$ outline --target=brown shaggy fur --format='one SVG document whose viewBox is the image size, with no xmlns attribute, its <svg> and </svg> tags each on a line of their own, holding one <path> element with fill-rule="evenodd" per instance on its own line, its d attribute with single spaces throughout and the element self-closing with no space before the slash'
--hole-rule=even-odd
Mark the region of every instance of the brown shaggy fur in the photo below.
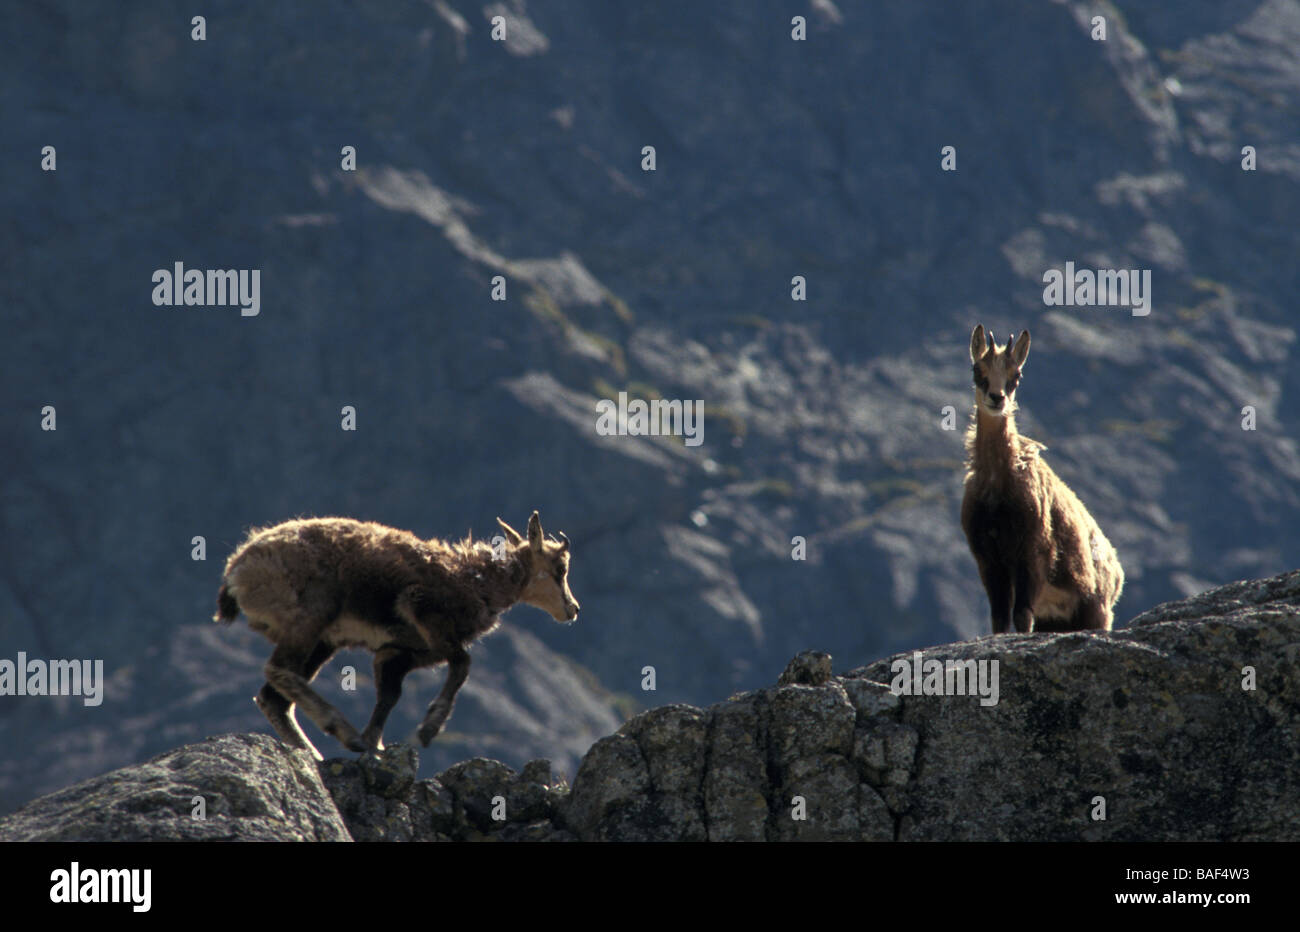
<svg viewBox="0 0 1300 932">
<path fill-rule="evenodd" d="M 323 730 L 356 752 L 382 748 L 382 727 L 400 695 L 402 680 L 411 670 L 448 662 L 448 679 L 420 725 L 419 738 L 427 746 L 450 716 L 456 693 L 469 673 L 468 645 L 497 626 L 502 613 L 520 601 L 542 608 L 558 621 L 576 620 L 579 607 L 568 586 L 569 543 L 545 539 L 536 511 L 529 520 L 527 540 L 498 518 L 507 538 L 499 554 L 485 542 L 428 540 L 384 525 L 341 518 L 295 520 L 251 532 L 227 561 L 214 621 L 230 623 L 242 609 L 252 627 L 277 645 L 265 667 L 267 682 L 255 700 L 284 742 L 319 755 L 294 719 L 295 703 Z M 344 647 L 363 647 L 373 652 L 377 702 L 366 731 L 360 733 L 309 685 L 323 664 Z"/>
<path fill-rule="evenodd" d="M 968 462 L 961 520 L 989 600 L 994 634 L 1008 632 L 1013 621 L 1018 632 L 1111 629 L 1114 609 L 1125 577 L 1116 552 L 1080 500 L 1039 456 L 1044 446 L 1016 432 L 1014 395 L 1029 348 L 1029 331 L 1000 351 L 990 332 L 986 348 L 983 326 L 975 326 L 970 349 L 975 381 L 975 417 L 966 439 Z"/>
</svg>

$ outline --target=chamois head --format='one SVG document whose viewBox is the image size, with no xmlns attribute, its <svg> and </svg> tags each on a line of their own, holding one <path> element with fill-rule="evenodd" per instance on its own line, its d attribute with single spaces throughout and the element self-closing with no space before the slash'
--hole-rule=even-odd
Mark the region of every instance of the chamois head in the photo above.
<svg viewBox="0 0 1300 932">
<path fill-rule="evenodd" d="M 576 620 L 580 606 L 570 591 L 567 578 L 570 558 L 568 538 L 561 532 L 560 541 L 548 540 L 543 533 L 538 512 L 534 510 L 528 522 L 528 541 L 498 516 L 498 522 L 504 531 L 510 544 L 529 569 L 528 582 L 519 600 L 548 612 L 557 622 L 570 622 Z"/>
<path fill-rule="evenodd" d="M 999 350 L 991 332 L 986 335 L 982 325 L 976 325 L 971 337 L 970 354 L 973 367 L 976 407 L 994 417 L 1001 417 L 1015 409 L 1013 396 L 1019 382 L 1022 369 L 1030 348 L 1030 334 L 1026 329 L 1013 344 L 1010 336 L 1005 347 Z"/>
</svg>

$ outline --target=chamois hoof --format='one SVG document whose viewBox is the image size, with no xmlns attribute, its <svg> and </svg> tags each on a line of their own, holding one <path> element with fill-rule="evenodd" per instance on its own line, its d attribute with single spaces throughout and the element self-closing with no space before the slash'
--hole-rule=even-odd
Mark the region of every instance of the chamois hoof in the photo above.
<svg viewBox="0 0 1300 932">
<path fill-rule="evenodd" d="M 419 729 L 418 734 L 418 738 L 423 747 L 427 747 L 437 736 L 440 732 L 443 724 L 440 722 L 430 725 L 422 725 Z"/>
<path fill-rule="evenodd" d="M 368 746 L 354 727 L 344 720 L 335 719 L 329 722 L 323 730 L 332 735 L 348 749 L 359 753 L 369 750 Z"/>
<path fill-rule="evenodd" d="M 383 751 L 385 746 L 381 737 L 374 732 L 369 728 L 361 734 L 361 740 L 370 752 L 377 754 Z"/>
<path fill-rule="evenodd" d="M 294 739 L 291 740 L 281 737 L 280 741 L 283 746 L 290 750 L 300 750 L 305 751 L 311 755 L 315 761 L 320 761 L 324 760 L 323 755 L 310 741 Z"/>
</svg>

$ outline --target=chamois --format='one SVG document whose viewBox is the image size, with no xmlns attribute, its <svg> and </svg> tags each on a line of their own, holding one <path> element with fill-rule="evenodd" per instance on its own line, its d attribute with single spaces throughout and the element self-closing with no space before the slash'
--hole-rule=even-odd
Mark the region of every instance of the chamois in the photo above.
<svg viewBox="0 0 1300 932">
<path fill-rule="evenodd" d="M 994 634 L 1007 633 L 1013 620 L 1018 632 L 1094 630 L 1111 630 L 1114 608 L 1125 578 L 1116 552 L 1076 494 L 1060 479 L 1039 455 L 1044 446 L 1016 432 L 1014 395 L 1031 345 L 1028 330 L 999 350 L 993 335 L 977 324 L 971 336 L 970 351 L 975 387 L 975 417 L 965 439 L 968 458 L 961 522 L 989 600 Z"/>
<path fill-rule="evenodd" d="M 293 713 L 295 703 L 322 729 L 353 751 L 381 750 L 383 725 L 400 696 L 402 680 L 411 670 L 448 663 L 447 680 L 419 726 L 418 739 L 427 747 L 449 717 L 470 665 L 469 644 L 497 627 L 502 613 L 519 601 L 541 608 L 559 622 L 576 621 L 579 607 L 567 584 L 570 557 L 568 537 L 548 541 L 535 510 L 529 519 L 527 540 L 498 517 L 507 539 L 498 551 L 485 542 L 424 540 L 411 533 L 375 523 L 339 518 L 293 520 L 251 532 L 226 563 L 214 622 L 231 623 L 242 609 L 251 627 L 276 645 L 264 668 L 266 683 L 254 699 L 284 742 L 322 757 L 300 729 Z M 373 652 L 377 701 L 367 727 L 360 733 L 309 685 L 319 670 L 341 647 L 363 647 Z"/>
</svg>

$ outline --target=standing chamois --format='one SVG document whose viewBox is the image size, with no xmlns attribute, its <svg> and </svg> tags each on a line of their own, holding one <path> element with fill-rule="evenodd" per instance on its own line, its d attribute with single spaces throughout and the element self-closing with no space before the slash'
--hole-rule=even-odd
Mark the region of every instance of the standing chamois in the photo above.
<svg viewBox="0 0 1300 932">
<path fill-rule="evenodd" d="M 294 520 L 251 532 L 226 563 L 214 621 L 230 623 L 242 609 L 251 627 L 277 645 L 264 669 L 267 681 L 254 699 L 283 741 L 321 757 L 293 717 L 295 703 L 324 731 L 355 752 L 381 749 L 384 723 L 400 697 L 402 680 L 412 670 L 447 662 L 449 671 L 442 691 L 429 706 L 417 735 L 426 747 L 450 716 L 457 692 L 468 676 L 470 643 L 497 627 L 502 613 L 519 601 L 545 610 L 558 622 L 572 622 L 580 609 L 568 586 L 569 540 L 546 540 L 536 510 L 529 520 L 527 541 L 498 517 L 507 540 L 499 553 L 485 542 L 428 540 L 380 524 L 343 518 Z M 309 685 L 323 664 L 345 646 L 372 650 L 377 701 L 366 729 L 360 733 Z"/>
<path fill-rule="evenodd" d="M 1083 504 L 1038 454 L 1044 445 L 1018 434 L 1014 423 L 1015 393 L 1031 344 L 1028 330 L 999 350 L 993 336 L 978 324 L 972 333 L 970 347 L 975 389 L 975 419 L 965 438 L 968 457 L 961 521 L 989 600 L 994 634 L 1007 633 L 1013 620 L 1018 632 L 1046 631 L 1111 630 L 1114 608 L 1125 577 L 1116 552 Z"/>
</svg>

